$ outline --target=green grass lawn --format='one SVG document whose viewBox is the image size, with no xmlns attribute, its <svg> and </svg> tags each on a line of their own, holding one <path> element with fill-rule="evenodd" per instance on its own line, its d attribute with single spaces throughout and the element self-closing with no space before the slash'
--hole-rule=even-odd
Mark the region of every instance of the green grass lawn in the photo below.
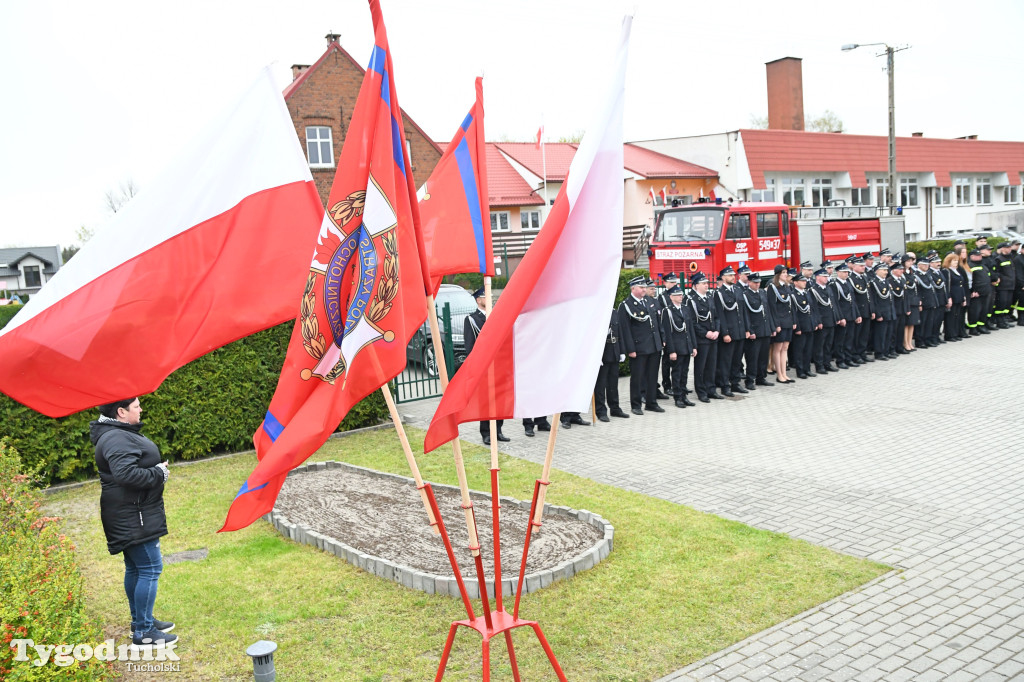
<svg viewBox="0 0 1024 682">
<path fill-rule="evenodd" d="M 522 598 L 521 617 L 539 620 L 569 680 L 648 680 L 662 676 L 880 575 L 886 567 L 663 501 L 553 470 L 547 502 L 595 511 L 616 526 L 614 552 L 594 569 Z M 173 467 L 165 497 L 171 534 L 161 541 L 163 554 L 206 547 L 210 556 L 201 562 L 167 565 L 161 578 L 156 616 L 177 622 L 182 680 L 251 680 L 251 664 L 243 649 L 257 639 L 272 639 L 280 646 L 275 658 L 279 680 L 425 680 L 433 677 L 450 622 L 465 617 L 460 600 L 421 593 L 364 573 L 332 555 L 284 539 L 263 520 L 237 533 L 217 534 L 231 500 L 257 460 L 250 454 Z M 126 639 L 129 621 L 121 557 L 107 554 L 98 515 L 99 484 L 91 483 L 81 488 L 52 494 L 47 501 L 47 513 L 65 516 L 68 530 L 77 545 L 89 596 L 89 616 L 105 626 L 106 635 Z M 405 475 L 409 472 L 393 430 L 358 433 L 328 442 L 310 461 L 334 459 Z M 481 662 L 479 636 L 460 628 L 445 679 L 479 679 Z M 517 657 L 524 680 L 556 679 L 531 631 L 519 628 L 515 637 Z M 502 494 L 528 500 L 541 467 L 518 459 L 502 457 Z M 449 447 L 417 458 L 426 481 L 456 484 Z M 489 455 L 482 447 L 464 445 L 471 488 L 489 489 Z M 494 679 L 512 680 L 503 642 L 492 646 Z M 421 449 L 423 432 L 409 430 L 414 449 Z"/>
</svg>

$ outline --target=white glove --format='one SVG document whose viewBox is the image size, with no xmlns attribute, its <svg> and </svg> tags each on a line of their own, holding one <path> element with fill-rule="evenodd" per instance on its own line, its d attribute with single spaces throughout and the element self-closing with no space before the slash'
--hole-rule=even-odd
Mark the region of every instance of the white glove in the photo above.
<svg viewBox="0 0 1024 682">
<path fill-rule="evenodd" d="M 160 469 L 163 475 L 163 479 L 165 484 L 169 477 L 169 473 L 168 466 L 167 462 L 160 462 L 156 468 Z"/>
<path fill-rule="evenodd" d="M 624 362 L 626 357 L 625 354 L 620 354 L 619 358 L 619 362 Z"/>
</svg>

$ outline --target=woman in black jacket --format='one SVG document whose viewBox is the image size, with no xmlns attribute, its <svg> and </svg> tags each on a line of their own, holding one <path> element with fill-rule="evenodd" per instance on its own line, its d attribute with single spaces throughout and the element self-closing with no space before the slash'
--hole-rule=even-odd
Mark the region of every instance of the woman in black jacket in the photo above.
<svg viewBox="0 0 1024 682">
<path fill-rule="evenodd" d="M 162 568 L 159 539 L 168 533 L 163 502 L 163 489 L 169 474 L 166 462 L 162 462 L 158 447 L 140 433 L 142 408 L 137 397 L 101 406 L 99 419 L 90 423 L 90 437 L 95 449 L 95 458 L 101 482 L 100 512 L 102 525 L 110 554 L 122 553 L 125 565 L 124 585 L 131 613 L 133 645 L 162 645 L 177 640 L 176 635 L 166 634 L 175 627 L 173 623 L 155 619 L 153 613 L 158 581 Z"/>
<path fill-rule="evenodd" d="M 949 253 L 944 259 L 941 272 L 951 303 L 945 314 L 944 330 L 946 341 L 958 341 L 967 335 L 964 326 L 964 312 L 967 303 L 966 284 L 966 278 L 961 274 L 959 256 L 954 253 Z"/>
</svg>

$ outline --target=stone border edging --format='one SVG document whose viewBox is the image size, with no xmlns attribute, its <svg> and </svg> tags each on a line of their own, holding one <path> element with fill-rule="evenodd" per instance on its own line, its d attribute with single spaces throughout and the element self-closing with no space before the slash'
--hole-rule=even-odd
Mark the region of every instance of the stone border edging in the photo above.
<svg viewBox="0 0 1024 682">
<path fill-rule="evenodd" d="M 369 573 L 400 584 L 406 587 L 432 594 L 460 597 L 455 578 L 417 570 L 411 567 L 369 555 L 342 542 L 311 529 L 304 525 L 290 522 L 281 511 L 275 509 L 262 517 L 269 522 L 284 536 L 294 541 L 311 545 L 332 554 Z M 579 556 L 567 560 L 550 569 L 528 574 L 524 578 L 524 593 L 535 592 L 557 582 L 594 567 L 609 555 L 613 548 L 614 526 L 596 513 L 545 503 L 544 513 L 574 518 L 597 527 L 604 535 L 597 544 Z M 287 476 L 338 468 L 348 469 L 375 477 L 395 480 L 414 485 L 414 480 L 408 477 L 379 471 L 332 460 L 306 464 L 291 471 Z M 478 581 L 466 579 L 464 583 L 470 598 L 476 599 L 480 597 Z M 532 501 L 522 501 L 499 495 L 499 501 L 513 503 L 528 512 Z M 516 585 L 516 580 L 502 580 L 502 595 L 513 596 Z M 432 488 L 459 491 L 456 486 L 431 483 Z M 477 491 L 470 491 L 473 498 L 490 500 L 490 495 Z M 494 598 L 492 581 L 487 584 L 489 597 Z"/>
</svg>

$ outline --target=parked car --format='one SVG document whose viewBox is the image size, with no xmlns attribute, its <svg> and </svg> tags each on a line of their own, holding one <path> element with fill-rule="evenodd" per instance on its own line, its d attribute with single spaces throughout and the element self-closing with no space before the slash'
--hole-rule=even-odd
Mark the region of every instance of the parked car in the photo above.
<svg viewBox="0 0 1024 682">
<path fill-rule="evenodd" d="M 1024 241 L 1024 235 L 1013 230 L 987 230 L 973 233 L 971 236 L 976 239 L 981 237 L 992 238 L 999 238 L 1011 240 L 1014 239 Z"/>
<path fill-rule="evenodd" d="M 448 304 L 451 322 L 451 341 L 454 358 L 454 367 L 449 370 L 454 371 L 464 362 L 466 357 L 463 332 L 465 318 L 477 308 L 476 302 L 471 293 L 460 286 L 451 284 L 442 284 L 435 300 L 439 322 L 443 336 L 443 312 L 445 304 Z M 439 375 L 428 323 L 424 323 L 416 333 L 407 348 L 407 360 L 419 364 L 431 378 Z"/>
</svg>

